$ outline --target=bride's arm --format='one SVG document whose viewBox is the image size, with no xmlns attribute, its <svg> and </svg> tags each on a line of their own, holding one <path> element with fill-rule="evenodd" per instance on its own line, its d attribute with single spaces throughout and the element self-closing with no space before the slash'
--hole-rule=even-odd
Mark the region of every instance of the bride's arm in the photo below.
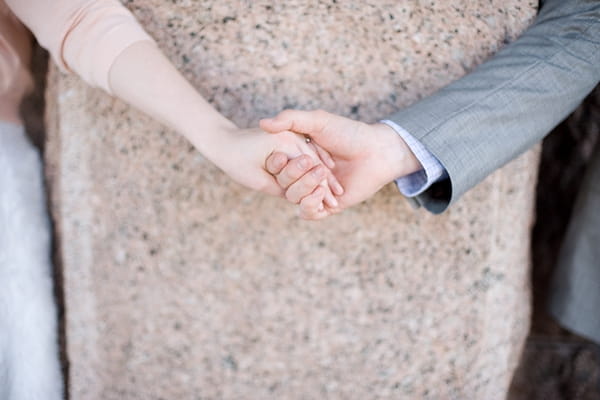
<svg viewBox="0 0 600 400">
<path fill-rule="evenodd" d="M 123 51 L 115 60 L 109 72 L 109 86 L 113 94 L 182 134 L 193 143 L 196 148 L 213 162 L 218 163 L 217 150 L 227 145 L 228 134 L 238 128 L 209 104 L 175 68 L 166 58 L 153 42 L 143 41 L 133 44 Z"/>
<path fill-rule="evenodd" d="M 116 58 L 109 71 L 108 84 L 110 90 L 114 95 L 139 109 L 183 135 L 206 157 L 234 179 L 245 186 L 274 195 L 281 195 L 282 191 L 273 176 L 267 173 L 264 168 L 266 158 L 274 151 L 279 148 L 294 157 L 304 153 L 313 153 L 301 137 L 289 133 L 270 141 L 267 135 L 256 129 L 240 129 L 211 106 L 175 68 L 154 43 L 147 41 L 140 41 L 129 46 Z"/>
<path fill-rule="evenodd" d="M 49 50 L 54 60 L 65 70 L 71 70 L 79 75 L 92 86 L 100 87 L 177 131 L 189 139 L 200 152 L 240 183 L 252 188 L 276 195 L 282 195 L 282 190 L 273 177 L 264 170 L 265 158 L 277 148 L 292 157 L 305 153 L 317 157 L 301 138 L 290 133 L 276 136 L 260 135 L 254 130 L 247 135 L 210 105 L 182 76 L 163 54 L 154 42 L 144 31 L 132 14 L 116 0 L 8 0 L 7 4 L 13 11 L 32 31 L 40 44 Z"/>
</svg>

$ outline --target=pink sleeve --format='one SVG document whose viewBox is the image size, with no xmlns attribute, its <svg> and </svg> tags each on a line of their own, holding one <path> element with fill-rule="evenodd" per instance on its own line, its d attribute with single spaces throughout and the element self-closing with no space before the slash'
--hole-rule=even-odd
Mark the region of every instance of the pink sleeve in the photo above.
<svg viewBox="0 0 600 400">
<path fill-rule="evenodd" d="M 55 62 L 64 69 L 76 72 L 89 84 L 102 88 L 110 93 L 109 72 L 113 63 L 120 53 L 137 41 L 154 41 L 143 29 L 132 14 L 118 0 L 6 0 L 7 4 L 17 16 L 34 34 L 40 44 L 50 52 Z"/>
</svg>

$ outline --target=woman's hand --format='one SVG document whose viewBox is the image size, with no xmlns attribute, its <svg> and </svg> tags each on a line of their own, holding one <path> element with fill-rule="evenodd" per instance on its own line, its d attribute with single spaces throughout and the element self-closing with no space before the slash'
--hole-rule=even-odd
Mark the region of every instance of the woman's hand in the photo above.
<svg viewBox="0 0 600 400">
<path fill-rule="evenodd" d="M 337 201 L 334 194 L 341 195 L 343 190 L 329 169 L 335 166 L 328 153 L 307 142 L 304 136 L 298 135 L 291 132 L 283 132 L 277 135 L 267 134 L 260 129 L 240 129 L 231 127 L 224 130 L 210 152 L 209 157 L 213 162 L 233 179 L 246 187 L 272 195 L 283 197 L 291 182 L 280 181 L 266 170 L 265 161 L 272 153 L 281 153 L 290 158 L 301 157 L 295 166 L 301 170 L 317 189 L 314 194 L 313 199 L 316 207 L 322 206 L 323 201 L 329 207 L 337 207 Z"/>
<path fill-rule="evenodd" d="M 305 154 L 309 165 L 315 169 L 315 175 L 308 175 L 306 179 L 313 183 L 316 177 L 322 177 L 314 186 L 322 185 L 315 192 L 315 198 L 320 197 L 319 203 L 314 199 L 313 207 L 319 208 L 323 200 L 332 207 L 337 202 L 326 183 L 327 181 L 341 193 L 339 185 L 329 170 L 322 165 L 319 156 L 329 168 L 334 167 L 331 158 L 311 144 L 307 144 L 303 136 L 287 132 L 276 135 L 269 135 L 259 129 L 240 129 L 211 106 L 183 77 L 164 56 L 155 44 L 148 42 L 140 42 L 130 46 L 117 57 L 110 70 L 109 84 L 113 94 L 182 134 L 206 157 L 239 183 L 247 187 L 270 194 L 283 197 L 285 186 L 265 170 L 265 161 L 273 152 L 282 153 L 292 158 Z"/>
</svg>

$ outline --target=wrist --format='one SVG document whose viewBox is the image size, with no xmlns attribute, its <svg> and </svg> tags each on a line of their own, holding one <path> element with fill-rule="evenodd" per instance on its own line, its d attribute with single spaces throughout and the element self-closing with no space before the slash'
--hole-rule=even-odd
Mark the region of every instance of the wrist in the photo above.
<svg viewBox="0 0 600 400">
<path fill-rule="evenodd" d="M 113 94 L 123 100 L 185 136 L 201 153 L 209 158 L 214 158 L 214 150 L 218 147 L 223 131 L 235 129 L 235 125 L 221 114 L 210 104 L 199 93 L 179 72 L 161 52 L 155 44 L 145 41 L 140 41 L 128 47 L 114 60 L 109 72 L 109 84 Z"/>
<path fill-rule="evenodd" d="M 375 130 L 380 145 L 379 154 L 380 159 L 385 167 L 384 174 L 385 184 L 401 177 L 406 176 L 424 168 L 410 148 L 398 133 L 394 129 L 387 125 L 382 123 L 376 123 L 370 126 Z"/>
<path fill-rule="evenodd" d="M 232 122 L 220 114 L 216 113 L 209 116 L 198 114 L 190 114 L 195 116 L 182 121 L 175 129 L 189 140 L 199 152 L 213 162 L 216 162 L 220 156 L 220 151 L 227 146 L 227 143 L 235 132 L 238 131 L 238 127 Z"/>
</svg>

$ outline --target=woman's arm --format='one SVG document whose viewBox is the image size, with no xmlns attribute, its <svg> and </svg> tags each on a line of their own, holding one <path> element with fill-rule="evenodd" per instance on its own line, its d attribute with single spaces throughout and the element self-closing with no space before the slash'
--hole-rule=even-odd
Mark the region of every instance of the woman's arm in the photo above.
<svg viewBox="0 0 600 400">
<path fill-rule="evenodd" d="M 264 168 L 265 159 L 276 149 L 292 157 L 308 153 L 316 160 L 317 156 L 311 147 L 304 142 L 303 138 L 290 133 L 274 136 L 263 134 L 258 130 L 241 130 L 209 104 L 183 77 L 163 54 L 151 38 L 146 34 L 130 12 L 115 0 L 8 0 L 8 4 L 19 18 L 33 31 L 39 42 L 49 50 L 53 58 L 62 68 L 77 73 L 88 83 L 103 89 L 186 136 L 201 153 L 240 183 L 253 189 L 281 196 L 282 191 L 277 182 Z M 327 201 L 336 204 L 335 200 L 327 188 Z M 329 178 L 334 179 L 330 172 Z"/>
<path fill-rule="evenodd" d="M 210 105 L 182 75 L 174 67 L 153 42 L 141 41 L 130 46 L 117 57 L 109 71 L 109 88 L 114 95 L 182 134 L 193 143 L 196 148 L 213 162 L 218 163 L 218 157 L 223 155 L 219 150 L 227 145 L 228 133 L 235 131 L 237 127 Z"/>
</svg>

